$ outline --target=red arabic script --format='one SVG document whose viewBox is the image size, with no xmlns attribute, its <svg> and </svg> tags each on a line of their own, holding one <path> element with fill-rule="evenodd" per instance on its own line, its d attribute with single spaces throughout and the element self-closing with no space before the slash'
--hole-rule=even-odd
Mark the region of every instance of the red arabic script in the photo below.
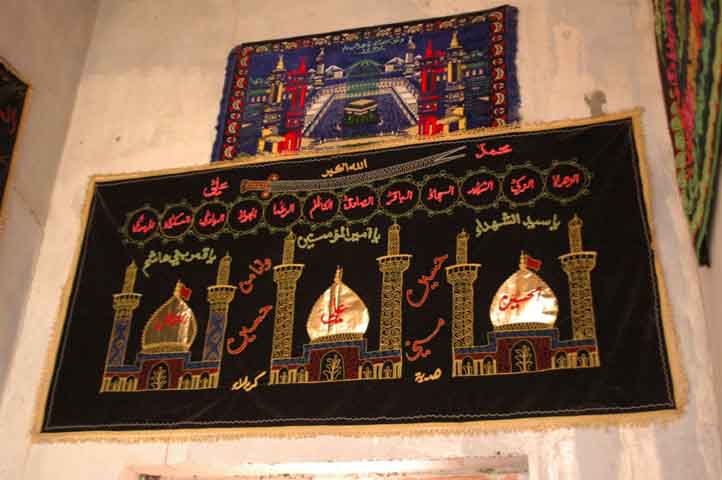
<svg viewBox="0 0 722 480">
<path fill-rule="evenodd" d="M 486 143 L 478 143 L 477 146 L 478 151 L 475 155 L 475 159 L 480 159 L 489 156 L 497 156 L 512 153 L 512 147 L 508 144 L 503 145 L 497 149 L 491 148 L 487 150 L 486 147 Z"/>
<path fill-rule="evenodd" d="M 229 337 L 226 341 L 226 347 L 229 354 L 234 355 L 240 354 L 251 343 L 256 340 L 256 335 L 253 334 L 269 313 L 274 308 L 270 305 L 262 306 L 258 311 L 259 314 L 256 318 L 250 328 L 244 326 L 239 330 L 238 334 L 243 337 L 242 344 L 238 347 L 234 349 L 230 346 L 236 341 L 235 337 Z"/>
<path fill-rule="evenodd" d="M 414 355 L 410 355 L 406 351 L 406 357 L 408 361 L 412 362 L 416 361 L 420 357 L 425 358 L 432 353 L 430 349 L 421 346 L 432 340 L 439 332 L 441 328 L 446 324 L 443 318 L 438 318 L 437 325 L 430 335 L 422 339 L 413 341 L 407 340 L 405 342 L 405 347 L 410 347 L 414 353 Z"/>
<path fill-rule="evenodd" d="M 454 195 L 455 189 L 455 185 L 450 185 L 447 190 L 441 191 L 434 188 L 430 188 L 428 193 L 427 200 L 432 202 L 432 200 L 440 203 L 443 202 L 443 199 L 445 196 Z"/>
<path fill-rule="evenodd" d="M 572 175 L 563 175 L 565 176 L 557 175 L 552 175 L 552 184 L 554 188 L 569 188 L 575 185 L 580 184 L 580 175 L 581 174 L 577 173 Z"/>
<path fill-rule="evenodd" d="M 221 182 L 220 177 L 216 177 L 211 180 L 210 187 L 206 187 L 202 190 L 202 194 L 205 198 L 209 198 L 216 197 L 222 195 L 223 191 L 227 189 L 229 185 L 226 181 Z"/>
<path fill-rule="evenodd" d="M 414 191 L 412 190 L 406 190 L 406 193 L 402 193 L 401 190 L 389 190 L 386 195 L 387 199 L 384 205 L 388 206 L 397 203 L 401 205 L 408 201 L 413 199 Z"/>
<path fill-rule="evenodd" d="M 514 196 L 518 196 L 526 191 L 535 188 L 535 181 L 533 178 L 529 178 L 525 175 L 521 176 L 516 178 L 511 178 L 511 191 Z"/>
<path fill-rule="evenodd" d="M 527 302 L 533 298 L 535 294 L 539 297 L 541 296 L 541 287 L 537 287 L 529 291 L 525 296 L 519 297 L 514 297 L 506 294 L 502 295 L 499 301 L 498 309 L 501 311 L 504 311 L 508 309 L 517 309 L 521 303 Z"/>
<path fill-rule="evenodd" d="M 282 199 L 280 202 L 274 203 L 272 211 L 273 215 L 279 216 L 282 219 L 295 212 L 295 207 L 296 207 L 295 203 L 291 203 L 287 208 L 285 203 Z"/>
<path fill-rule="evenodd" d="M 430 291 L 435 290 L 439 285 L 438 281 L 433 281 L 441 268 L 444 262 L 448 259 L 448 255 L 444 255 L 439 257 L 434 258 L 434 266 L 429 274 L 430 275 L 422 275 L 417 281 L 417 283 L 424 286 L 424 290 L 419 300 L 417 301 L 412 300 L 413 293 L 412 289 L 407 289 L 406 294 L 406 299 L 410 306 L 414 308 L 419 308 L 424 305 L 429 295 Z"/>
<path fill-rule="evenodd" d="M 156 226 L 156 222 L 152 218 L 148 219 L 147 224 L 143 225 L 143 223 L 145 220 L 145 214 L 141 214 L 131 228 L 132 233 L 141 233 L 145 234 L 153 230 Z"/>
<path fill-rule="evenodd" d="M 366 208 L 374 205 L 375 199 L 374 195 L 371 195 L 365 199 L 361 199 L 357 196 L 351 197 L 344 195 L 342 202 L 342 210 L 346 211 L 358 208 Z"/>
<path fill-rule="evenodd" d="M 165 327 L 172 327 L 180 324 L 184 321 L 184 317 L 180 314 L 172 312 L 169 312 L 162 320 L 159 316 L 153 327 L 156 331 L 161 331 Z"/>
<path fill-rule="evenodd" d="M 489 191 L 493 191 L 495 187 L 495 182 L 492 180 L 487 180 L 483 181 L 477 181 L 475 185 L 467 191 L 467 195 L 478 196 L 485 192 Z"/>
<path fill-rule="evenodd" d="M 246 223 L 252 221 L 257 218 L 258 214 L 258 209 L 254 207 L 247 211 L 246 209 L 240 209 L 237 219 L 238 219 L 239 223 Z"/>
<path fill-rule="evenodd" d="M 253 283 L 255 279 L 271 269 L 272 265 L 270 258 L 262 259 L 255 259 L 248 267 L 251 272 L 249 275 L 248 280 L 238 282 L 239 289 L 244 295 L 248 295 L 253 291 L 254 285 Z"/>
<path fill-rule="evenodd" d="M 323 212 L 332 210 L 334 206 L 333 199 L 329 198 L 325 200 L 322 200 L 321 195 L 316 195 L 313 200 L 313 203 L 309 211 L 309 217 L 314 220 L 314 215 L 315 211 L 321 209 L 319 210 Z"/>
<path fill-rule="evenodd" d="M 167 219 L 163 222 L 163 230 L 170 230 L 178 226 L 185 225 L 191 223 L 191 216 L 183 212 L 179 212 L 178 214 L 172 215 Z"/>
<path fill-rule="evenodd" d="M 332 311 L 327 320 L 325 314 L 322 315 L 321 322 L 324 324 L 331 325 L 343 322 L 341 315 L 346 309 L 346 305 L 343 304 L 333 307 L 333 313 Z"/>
<path fill-rule="evenodd" d="M 199 226 L 204 227 L 213 227 L 220 223 L 225 222 L 225 213 L 221 213 L 218 217 L 210 210 L 206 210 L 204 217 L 198 222 Z"/>
</svg>

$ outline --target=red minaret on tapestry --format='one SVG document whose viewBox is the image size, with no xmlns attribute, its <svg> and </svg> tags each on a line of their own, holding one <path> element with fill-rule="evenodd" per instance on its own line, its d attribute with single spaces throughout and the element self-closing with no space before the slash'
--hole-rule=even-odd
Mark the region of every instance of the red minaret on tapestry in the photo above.
<svg viewBox="0 0 722 480">
<path fill-rule="evenodd" d="M 425 52 L 420 61 L 421 71 L 421 88 L 418 107 L 419 118 L 418 125 L 418 134 L 422 136 L 430 136 L 438 133 L 442 130 L 442 126 L 436 123 L 442 114 L 440 110 L 440 96 L 438 91 L 439 85 L 438 77 L 443 73 L 443 52 L 438 51 L 434 52 L 431 40 L 428 40 L 426 47 Z"/>
<path fill-rule="evenodd" d="M 288 72 L 286 89 L 288 93 L 289 105 L 286 115 L 285 128 L 286 126 L 285 141 L 279 147 L 279 151 L 300 151 L 304 121 L 306 96 L 308 87 L 308 74 L 305 62 L 305 58 L 301 58 L 300 64 L 298 68 Z"/>
</svg>

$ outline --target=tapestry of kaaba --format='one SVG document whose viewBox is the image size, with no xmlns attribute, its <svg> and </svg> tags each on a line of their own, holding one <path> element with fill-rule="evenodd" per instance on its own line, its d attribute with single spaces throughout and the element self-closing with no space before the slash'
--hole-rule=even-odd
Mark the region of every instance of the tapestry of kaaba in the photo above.
<svg viewBox="0 0 722 480">
<path fill-rule="evenodd" d="M 68 288 L 48 390 L 38 429 L 43 438 L 139 435 L 261 434 L 397 432 L 407 429 L 444 430 L 630 421 L 679 412 L 685 393 L 674 350 L 674 335 L 655 258 L 637 112 L 592 120 L 394 145 L 372 150 L 273 159 L 246 164 L 226 163 L 194 170 L 98 178 L 91 184 L 76 269 Z"/>
<path fill-rule="evenodd" d="M 0 59 L 0 203 L 3 198 L 12 162 L 13 153 L 20 129 L 22 115 L 29 87 L 26 83 L 21 80 L 11 68 Z"/>
<path fill-rule="evenodd" d="M 233 49 L 229 57 L 212 161 L 229 160 L 242 156 L 269 153 L 291 153 L 303 150 L 329 150 L 402 138 L 419 138 L 480 127 L 501 126 L 518 120 L 519 94 L 515 68 L 517 10 L 507 5 L 492 9 L 438 18 L 292 38 L 243 44 Z"/>
</svg>

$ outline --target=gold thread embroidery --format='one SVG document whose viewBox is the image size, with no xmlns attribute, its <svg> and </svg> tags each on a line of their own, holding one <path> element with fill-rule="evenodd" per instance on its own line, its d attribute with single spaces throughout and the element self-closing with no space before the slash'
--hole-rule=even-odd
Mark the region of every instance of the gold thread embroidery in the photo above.
<svg viewBox="0 0 722 480">
<path fill-rule="evenodd" d="M 258 387 L 260 379 L 264 377 L 268 372 L 264 370 L 255 376 L 253 382 L 250 381 L 248 375 L 235 381 L 231 387 L 231 390 L 234 391 L 242 390 L 247 393 Z"/>
<path fill-rule="evenodd" d="M 337 174 L 342 173 L 347 173 L 353 171 L 359 171 L 367 169 L 367 159 L 362 160 L 364 161 L 354 162 L 350 164 L 348 162 L 344 162 L 337 164 L 334 168 L 326 169 L 324 173 L 320 176 L 323 178 L 328 178 L 332 177 Z"/>
<path fill-rule="evenodd" d="M 452 286 L 452 377 L 525 373 L 564 368 L 587 368 L 600 366 L 595 326 L 590 273 L 595 266 L 596 252 L 582 250 L 581 220 L 576 214 L 568 223 L 570 253 L 558 257 L 568 277 L 573 335 L 573 340 L 560 340 L 558 330 L 554 327 L 557 311 L 556 297 L 546 283 L 529 269 L 538 270 L 542 262 L 521 252 L 519 270 L 506 280 L 495 296 L 490 307 L 490 316 L 494 328 L 487 336 L 487 343 L 477 346 L 474 342 L 474 302 L 473 287 L 480 265 L 468 263 L 468 234 L 462 230 L 457 237 L 456 265 L 446 267 L 447 280 Z"/>
<path fill-rule="evenodd" d="M 502 212 L 500 220 L 495 219 L 490 221 L 481 221 L 479 218 L 475 219 L 475 236 L 478 238 L 488 231 L 497 231 L 502 228 L 507 226 L 518 225 L 522 226 L 528 230 L 533 230 L 539 227 L 545 227 L 550 231 L 556 231 L 561 224 L 555 212 L 550 219 L 535 219 L 528 215 L 522 220 L 520 213 L 512 213 Z"/>
<path fill-rule="evenodd" d="M 541 266 L 541 262 L 522 252 L 520 256 L 519 269 L 507 278 L 495 293 L 489 309 L 489 316 L 494 330 L 517 330 L 517 325 L 522 324 L 522 329 L 547 329 L 553 327 L 556 321 L 558 312 L 558 303 L 555 294 L 545 281 L 533 270 L 538 270 Z"/>
<path fill-rule="evenodd" d="M 446 267 L 447 280 L 452 286 L 452 344 L 454 348 L 470 347 L 474 345 L 473 322 L 473 306 L 474 298 L 473 285 L 477 277 L 480 264 L 468 263 L 468 234 L 464 229 L 457 235 L 456 246 L 456 265 Z"/>
<path fill-rule="evenodd" d="M 274 274 L 277 279 L 276 317 L 269 380 L 269 385 L 384 379 L 399 379 L 402 375 L 402 331 L 403 273 L 408 269 L 412 256 L 400 253 L 400 226 L 395 223 L 388 228 L 387 245 L 387 255 L 376 258 L 382 273 L 379 352 L 368 352 L 364 336 L 370 317 L 365 304 L 355 292 L 342 281 L 343 269 L 338 266 L 332 284 L 319 297 L 312 309 L 307 322 L 307 329 L 310 340 L 303 348 L 303 357 L 292 357 L 292 340 L 296 285 L 304 264 L 284 264 L 274 267 Z M 291 232 L 284 241 L 282 258 L 293 261 L 296 236 Z M 280 278 L 285 271 L 288 278 Z"/>
<path fill-rule="evenodd" d="M 294 318 L 296 287 L 304 268 L 304 264 L 286 263 L 286 260 L 294 261 L 295 241 L 295 236 L 291 231 L 284 240 L 282 257 L 283 264 L 273 267 L 274 273 L 273 279 L 277 286 L 276 312 L 274 320 L 272 351 L 272 359 L 291 358 L 292 346 L 292 338 Z"/>
<path fill-rule="evenodd" d="M 593 303 L 590 272 L 595 268 L 597 252 L 591 251 L 583 251 L 581 230 L 584 223 L 576 214 L 569 223 L 568 232 L 570 248 L 570 253 L 560 256 L 559 259 L 568 277 L 569 283 L 574 339 L 596 338 L 595 319 Z"/>
<path fill-rule="evenodd" d="M 308 317 L 306 325 L 308 335 L 312 343 L 331 343 L 330 337 L 338 340 L 339 336 L 347 335 L 351 337 L 356 336 L 362 338 L 366 331 L 370 320 L 368 310 L 365 304 L 355 291 L 342 281 L 343 269 L 339 266 L 336 270 L 333 282 L 318 298 L 314 304 Z"/>
<path fill-rule="evenodd" d="M 125 271 L 122 293 L 113 295 L 113 304 L 114 316 L 111 336 L 108 347 L 106 357 L 106 366 L 117 366 L 123 364 L 127 347 L 128 338 L 130 334 L 130 326 L 132 319 L 134 310 L 139 306 L 142 295 L 133 292 L 136 280 L 137 272 L 137 265 L 132 261 Z"/>
<path fill-rule="evenodd" d="M 422 372 L 415 372 L 414 379 L 415 383 L 424 383 L 430 381 L 434 381 L 438 380 L 441 376 L 443 372 L 441 368 L 436 368 L 435 371 L 429 374 L 425 374 Z"/>
<path fill-rule="evenodd" d="M 167 353 L 188 352 L 197 332 L 197 321 L 191 308 L 186 304 L 183 291 L 186 287 L 179 280 L 175 287 L 173 294 L 167 301 L 157 308 L 145 325 L 141 339 L 142 352 L 150 354 L 155 353 Z"/>
<path fill-rule="evenodd" d="M 227 253 L 219 263 L 216 279 L 216 285 L 208 286 L 209 319 L 206 326 L 202 362 L 195 362 L 190 359 L 190 348 L 196 337 L 197 325 L 194 313 L 185 302 L 191 295 L 191 290 L 178 280 L 172 296 L 153 312 L 144 326 L 141 341 L 141 350 L 132 364 L 125 364 L 125 355 L 131 330 L 133 313 L 140 303 L 142 295 L 134 292 L 138 269 L 134 262 L 127 267 L 123 277 L 122 292 L 113 295 L 114 320 L 106 357 L 105 367 L 99 392 L 216 388 L 218 384 L 229 305 L 235 294 L 235 287 L 227 284 L 230 276 L 231 256 Z"/>
<path fill-rule="evenodd" d="M 382 273 L 381 314 L 381 332 L 379 349 L 383 351 L 392 350 L 401 350 L 402 343 L 401 332 L 403 293 L 403 274 L 409 267 L 412 256 L 408 254 L 400 254 L 400 226 L 395 223 L 389 227 L 387 242 L 387 255 L 377 258 L 379 268 Z"/>
<path fill-rule="evenodd" d="M 156 430 L 43 432 L 44 416 L 57 354 L 61 341 L 61 334 L 72 292 L 72 287 L 76 274 L 75 268 L 69 271 L 51 330 L 42 376 L 35 400 L 34 421 L 31 437 L 32 443 L 46 443 L 109 440 L 121 442 L 160 441 L 183 441 L 205 439 L 258 437 L 256 436 L 303 438 L 316 437 L 320 432 L 346 437 L 369 436 L 374 437 L 397 436 L 401 434 L 456 434 L 503 431 L 513 429 L 541 431 L 560 427 L 645 426 L 655 422 L 664 424 L 677 420 L 688 403 L 688 382 L 680 361 L 679 338 L 675 327 L 660 260 L 656 257 L 650 259 L 658 283 L 661 309 L 659 320 L 666 336 L 659 341 L 668 351 L 671 374 L 670 385 L 674 386 L 675 402 L 670 409 L 654 411 L 628 411 L 612 408 L 613 413 L 598 413 L 601 409 L 582 409 L 571 415 L 524 418 L 505 418 L 499 415 L 496 421 L 476 420 L 461 423 L 453 422 L 366 425 L 302 426 L 279 428 L 274 426 L 236 429 L 218 428 L 187 428 Z M 640 107 L 635 109 L 591 118 L 522 125 L 511 124 L 491 129 L 476 129 L 449 135 L 445 139 L 460 139 L 474 137 L 496 136 L 507 133 L 521 134 L 631 120 L 636 151 L 639 157 L 642 198 L 650 224 L 654 225 L 646 162 L 646 156 Z M 77 265 L 81 256 L 84 234 L 90 218 L 92 201 L 97 185 L 103 182 L 155 177 L 167 174 L 222 170 L 232 166 L 329 156 L 369 150 L 369 146 L 364 145 L 327 153 L 319 152 L 303 153 L 292 157 L 279 155 L 269 158 L 217 162 L 211 165 L 165 169 L 153 172 L 121 173 L 92 176 L 86 189 L 73 259 L 73 265 Z M 405 140 L 385 143 L 384 147 L 401 147 L 405 145 L 437 142 L 438 137 L 424 140 Z M 563 409 L 540 412 L 544 415 L 569 413 Z M 654 245 L 654 230 L 649 230 L 651 241 Z M 515 412 L 514 415 L 533 413 L 539 412 Z"/>
<path fill-rule="evenodd" d="M 300 249 L 305 250 L 310 250 L 315 248 L 317 242 L 324 240 L 330 244 L 334 244 L 340 240 L 349 243 L 357 243 L 362 240 L 366 240 L 371 244 L 378 244 L 381 237 L 379 233 L 378 228 L 369 226 L 357 232 L 353 232 L 349 226 L 343 225 L 320 235 L 318 235 L 312 232 L 306 235 L 297 237 L 297 244 Z"/>
<path fill-rule="evenodd" d="M 160 264 L 167 263 L 174 267 L 180 266 L 182 262 L 189 263 L 195 261 L 201 261 L 209 265 L 214 263 L 216 259 L 215 250 L 210 247 L 205 247 L 197 253 L 175 249 L 172 254 L 154 250 L 150 250 L 143 264 L 142 271 L 145 277 L 149 277 L 148 268 L 156 264 Z"/>
</svg>

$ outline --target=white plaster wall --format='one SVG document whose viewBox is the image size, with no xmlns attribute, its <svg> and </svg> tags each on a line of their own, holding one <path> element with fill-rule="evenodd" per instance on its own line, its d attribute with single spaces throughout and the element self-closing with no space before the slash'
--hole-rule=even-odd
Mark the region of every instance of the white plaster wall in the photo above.
<svg viewBox="0 0 722 480">
<path fill-rule="evenodd" d="M 33 479 L 126 478 L 131 465 L 165 465 L 175 470 L 225 466 L 236 474 L 246 462 L 313 461 L 490 455 L 497 452 L 529 454 L 532 479 L 631 479 L 722 478 L 717 413 L 698 273 L 673 180 L 673 164 L 656 63 L 650 2 L 646 0 L 520 0 L 512 2 L 520 7 L 518 62 L 525 122 L 587 116 L 584 94 L 598 88 L 605 92 L 610 113 L 642 105 L 653 196 L 657 242 L 673 305 L 674 320 L 682 342 L 682 360 L 690 382 L 690 401 L 682 418 L 667 425 L 597 429 L 564 429 L 546 432 L 513 432 L 488 435 L 405 438 L 336 438 L 327 436 L 301 440 L 255 439 L 211 443 L 81 444 L 29 444 L 31 416 L 50 331 L 60 300 L 60 291 L 72 267 L 71 258 L 79 232 L 83 193 L 90 174 L 148 170 L 205 163 L 209 159 L 228 49 L 241 42 L 407 20 L 486 8 L 498 4 L 487 0 L 368 0 L 364 1 L 218 0 L 202 2 L 160 0 L 102 1 L 51 203 L 46 231 L 7 391 L 0 409 L 0 419 L 6 439 L 0 452 L 0 477 Z"/>
<path fill-rule="evenodd" d="M 43 226 L 47 215 L 55 174 L 61 158 L 71 114 L 97 10 L 97 0 L 68 0 L 61 3 L 53 0 L 0 0 L 0 56 L 5 58 L 33 88 L 23 116 L 23 126 L 18 141 L 2 208 L 3 221 L 0 230 L 0 339 L 0 365 L 9 365 L 17 332 L 25 309 L 25 305 L 42 239 Z M 8 371 L 3 367 L 0 371 L 0 393 Z"/>
<path fill-rule="evenodd" d="M 700 267 L 700 276 L 703 295 L 707 328 L 711 333 L 708 341 L 712 357 L 712 364 L 718 367 L 722 364 L 722 350 L 716 342 L 721 336 L 718 332 L 722 321 L 722 188 L 722 175 L 720 174 L 718 186 L 718 196 L 712 222 L 712 227 L 710 239 L 710 267 Z M 713 371 L 715 388 L 718 399 L 722 399 L 722 368 L 714 368 Z M 722 418 L 722 403 L 718 401 L 718 418 Z"/>
</svg>

